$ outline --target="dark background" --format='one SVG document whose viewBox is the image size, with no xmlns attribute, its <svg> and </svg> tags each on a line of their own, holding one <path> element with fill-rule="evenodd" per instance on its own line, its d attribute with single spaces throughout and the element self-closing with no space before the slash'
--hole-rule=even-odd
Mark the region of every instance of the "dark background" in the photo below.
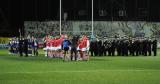
<svg viewBox="0 0 160 84">
<path fill-rule="evenodd" d="M 19 27 L 23 32 L 23 28 L 24 21 L 42 21 L 59 20 L 59 0 L 0 0 L 0 36 L 17 36 L 19 32 L 18 31 Z M 159 22 L 160 20 L 160 4 L 158 0 L 94 0 L 94 20 L 103 21 L 154 21 Z M 87 20 L 87 21 L 91 20 L 91 0 L 62 0 L 62 13 L 67 12 L 68 16 L 67 20 Z M 122 15 L 119 14 L 119 10 L 125 10 L 125 13 Z M 104 10 L 105 11 L 104 15 L 100 15 L 100 10 Z"/>
</svg>

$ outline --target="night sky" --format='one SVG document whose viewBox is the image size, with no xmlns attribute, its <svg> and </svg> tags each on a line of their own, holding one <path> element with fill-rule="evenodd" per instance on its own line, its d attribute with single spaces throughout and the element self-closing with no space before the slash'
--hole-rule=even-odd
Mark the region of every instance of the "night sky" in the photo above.
<svg viewBox="0 0 160 84">
<path fill-rule="evenodd" d="M 1 0 L 0 3 L 0 36 L 14 36 L 18 35 L 18 30 L 19 28 L 23 29 L 24 27 L 23 28 L 24 21 L 42 21 L 55 20 L 59 20 L 59 0 Z M 159 0 L 94 0 L 94 20 L 98 20 L 109 21 L 113 20 L 116 21 L 160 21 L 160 5 Z M 91 20 L 91 0 L 62 0 L 62 13 L 67 11 L 68 15 L 67 21 L 68 20 Z M 125 9 L 126 11 L 126 16 L 124 17 L 120 17 L 117 11 L 121 9 Z M 99 16 L 99 10 L 105 10 L 107 11 L 106 16 Z"/>
</svg>

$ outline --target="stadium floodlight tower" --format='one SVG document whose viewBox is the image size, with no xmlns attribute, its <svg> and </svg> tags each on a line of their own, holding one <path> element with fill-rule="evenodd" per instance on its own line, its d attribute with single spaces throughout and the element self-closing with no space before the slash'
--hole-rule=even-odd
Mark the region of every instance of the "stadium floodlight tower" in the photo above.
<svg viewBox="0 0 160 84">
<path fill-rule="evenodd" d="M 94 19 L 93 15 L 95 15 L 93 13 L 94 12 L 93 8 L 94 10 L 93 6 L 94 8 L 93 4 L 93 0 L 92 0 L 92 35 L 93 37 L 94 27 Z"/>
<path fill-rule="evenodd" d="M 91 20 L 92 24 L 92 29 L 91 32 L 93 37 L 94 33 L 94 0 L 92 0 L 92 22 Z M 59 28 L 60 26 L 60 36 L 62 33 L 62 0 L 60 0 L 60 11 L 59 9 L 60 13 L 60 21 L 59 26 L 60 24 Z M 66 20 L 67 16 L 67 14 L 65 19 L 64 17 L 64 20 Z M 65 15 L 64 14 L 64 16 L 65 16 Z"/>
<path fill-rule="evenodd" d="M 61 24 L 62 20 L 61 21 L 62 15 L 61 17 L 62 13 L 62 0 L 60 0 L 60 25 L 59 23 L 60 31 L 60 36 L 62 31 L 62 25 L 61 27 L 62 22 Z"/>
</svg>

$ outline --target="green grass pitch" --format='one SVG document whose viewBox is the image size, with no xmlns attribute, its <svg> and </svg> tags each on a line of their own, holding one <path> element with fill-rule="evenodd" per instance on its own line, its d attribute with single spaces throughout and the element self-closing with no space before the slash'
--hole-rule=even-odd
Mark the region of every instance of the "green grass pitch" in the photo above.
<svg viewBox="0 0 160 84">
<path fill-rule="evenodd" d="M 17 55 L 8 55 L 8 51 L 6 50 L 0 50 L 0 84 L 160 84 L 160 50 L 158 50 L 158 56 L 154 57 L 154 56 L 147 56 L 132 57 L 134 56 L 124 57 L 119 56 L 111 57 L 91 57 L 90 61 L 67 62 L 63 62 L 61 59 L 57 59 L 45 58 L 43 54 L 42 53 L 44 52 L 41 52 L 40 56 L 36 57 L 20 57 Z"/>
</svg>

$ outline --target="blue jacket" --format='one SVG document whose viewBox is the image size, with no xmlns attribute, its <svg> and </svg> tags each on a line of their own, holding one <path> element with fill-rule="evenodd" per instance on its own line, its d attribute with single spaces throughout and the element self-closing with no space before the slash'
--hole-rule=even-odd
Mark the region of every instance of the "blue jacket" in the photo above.
<svg viewBox="0 0 160 84">
<path fill-rule="evenodd" d="M 62 49 L 63 49 L 70 46 L 71 44 L 71 42 L 70 41 L 66 39 L 66 41 L 65 39 L 62 43 Z"/>
</svg>

